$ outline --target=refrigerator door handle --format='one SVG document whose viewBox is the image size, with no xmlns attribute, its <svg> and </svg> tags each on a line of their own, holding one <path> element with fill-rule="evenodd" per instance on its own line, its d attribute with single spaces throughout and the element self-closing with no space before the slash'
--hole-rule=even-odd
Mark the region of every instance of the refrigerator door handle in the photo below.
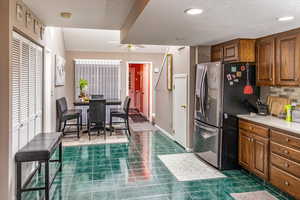
<svg viewBox="0 0 300 200">
<path fill-rule="evenodd" d="M 205 89 L 205 81 L 207 74 L 207 70 L 206 65 L 205 67 L 201 81 L 201 91 L 202 95 L 201 98 L 201 104 L 203 117 L 207 116 L 206 115 L 205 110 L 205 104 L 206 94 L 207 96 Z"/>
<path fill-rule="evenodd" d="M 199 72 L 200 77 L 199 78 L 199 88 L 200 92 L 199 95 L 196 94 L 199 100 L 199 110 L 202 115 L 203 113 L 203 88 L 202 90 L 203 86 L 203 79 L 205 71 L 205 67 L 200 74 Z"/>
<path fill-rule="evenodd" d="M 216 128 L 212 128 L 206 125 L 199 122 L 195 121 L 195 126 L 199 127 L 205 130 L 212 132 L 214 132 Z"/>
<path fill-rule="evenodd" d="M 205 93 L 204 98 L 203 105 L 204 111 L 204 115 L 206 118 L 206 112 L 208 100 L 208 83 L 207 70 L 204 77 L 204 82 L 203 80 L 204 86 L 204 95 Z"/>
</svg>

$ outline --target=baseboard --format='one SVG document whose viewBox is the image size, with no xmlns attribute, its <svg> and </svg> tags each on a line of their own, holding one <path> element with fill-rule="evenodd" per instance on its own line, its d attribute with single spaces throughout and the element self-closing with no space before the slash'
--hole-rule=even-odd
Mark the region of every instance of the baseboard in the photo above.
<svg viewBox="0 0 300 200">
<path fill-rule="evenodd" d="M 156 129 L 157 128 L 168 137 L 172 140 L 176 141 L 175 140 L 175 138 L 168 132 L 162 128 L 160 127 L 156 124 L 155 125 Z"/>
<path fill-rule="evenodd" d="M 191 148 L 186 148 L 186 151 L 189 152 L 193 152 L 193 149 Z"/>
<path fill-rule="evenodd" d="M 188 148 L 181 145 L 182 144 L 177 143 L 174 137 L 167 131 L 160 127 L 156 124 L 155 123 L 155 127 L 159 129 L 163 134 L 164 132 L 164 136 L 165 135 L 178 144 L 188 152 L 192 152 L 193 151 L 192 148 Z"/>
</svg>

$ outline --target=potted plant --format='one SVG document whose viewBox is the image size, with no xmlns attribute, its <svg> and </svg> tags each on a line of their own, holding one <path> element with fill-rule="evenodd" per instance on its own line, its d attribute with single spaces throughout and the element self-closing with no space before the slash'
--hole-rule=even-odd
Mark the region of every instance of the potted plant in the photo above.
<svg viewBox="0 0 300 200">
<path fill-rule="evenodd" d="M 83 98 L 87 95 L 86 94 L 88 83 L 88 81 L 84 79 L 80 79 L 79 83 L 80 87 L 80 96 L 78 97 Z"/>
</svg>

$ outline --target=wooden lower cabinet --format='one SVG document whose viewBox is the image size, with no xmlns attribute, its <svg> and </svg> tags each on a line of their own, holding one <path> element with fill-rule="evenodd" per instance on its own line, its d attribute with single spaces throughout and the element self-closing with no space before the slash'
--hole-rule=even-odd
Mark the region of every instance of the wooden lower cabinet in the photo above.
<svg viewBox="0 0 300 200">
<path fill-rule="evenodd" d="M 294 134 L 279 130 L 274 130 L 270 127 L 264 126 L 244 120 L 239 120 L 239 164 L 244 168 L 265 180 L 266 180 L 283 191 L 300 200 L 300 138 Z"/>
<path fill-rule="evenodd" d="M 270 180 L 271 184 L 288 193 L 296 198 L 296 199 L 300 199 L 300 179 L 290 174 L 285 171 L 278 168 L 272 165 L 271 164 L 270 171 Z"/>
<path fill-rule="evenodd" d="M 239 161 L 240 165 L 244 167 L 244 168 L 251 169 L 251 162 L 252 146 L 250 134 L 242 130 L 240 130 L 239 141 Z"/>
<path fill-rule="evenodd" d="M 253 163 L 252 169 L 254 172 L 256 174 L 263 178 L 263 179 L 268 180 L 268 167 L 269 147 L 269 139 L 261 138 L 257 136 L 254 135 L 253 144 L 253 160 L 252 165 Z"/>
<path fill-rule="evenodd" d="M 261 127 L 247 123 L 243 122 L 240 122 L 239 143 L 239 164 L 248 170 L 252 172 L 258 176 L 266 180 L 268 180 L 268 166 L 269 144 L 269 140 L 268 138 L 264 138 L 259 135 L 254 131 L 256 130 L 260 130 L 265 127 Z M 251 128 L 246 127 L 245 124 L 248 124 Z M 252 129 L 253 126 L 257 127 L 257 129 Z M 248 131 L 251 130 L 253 131 Z"/>
</svg>

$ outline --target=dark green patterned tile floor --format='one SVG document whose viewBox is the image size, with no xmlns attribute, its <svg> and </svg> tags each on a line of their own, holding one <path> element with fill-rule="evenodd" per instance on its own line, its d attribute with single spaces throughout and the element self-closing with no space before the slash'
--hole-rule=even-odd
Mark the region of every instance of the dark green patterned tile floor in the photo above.
<svg viewBox="0 0 300 200">
<path fill-rule="evenodd" d="M 89 146 L 65 147 L 63 154 L 63 170 L 58 175 L 51 188 L 51 200 L 120 200 L 124 199 L 133 200 L 226 200 L 233 199 L 229 193 L 248 192 L 262 190 L 266 190 L 279 199 L 289 199 L 288 197 L 270 185 L 242 170 L 237 170 L 223 171 L 227 178 L 193 181 L 179 182 L 165 166 L 157 155 L 170 154 L 186 153 L 182 148 L 158 131 L 154 133 L 141 133 L 133 135 L 129 144 L 110 144 Z M 25 193 L 23 197 L 24 200 L 38 200 L 42 194 L 35 192 Z M 30 185 L 43 185 L 43 176 L 41 173 L 41 177 L 36 177 Z M 57 166 L 51 166 L 52 169 Z"/>
</svg>

